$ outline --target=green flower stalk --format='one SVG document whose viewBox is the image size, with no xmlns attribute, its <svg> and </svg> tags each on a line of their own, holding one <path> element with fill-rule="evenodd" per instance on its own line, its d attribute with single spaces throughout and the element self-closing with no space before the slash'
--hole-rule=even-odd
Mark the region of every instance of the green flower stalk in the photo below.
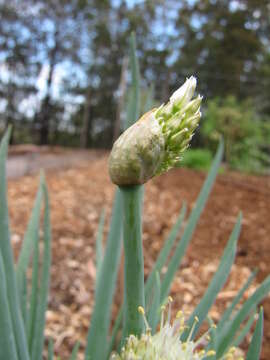
<svg viewBox="0 0 270 360">
<path fill-rule="evenodd" d="M 112 182 L 120 186 L 143 184 L 155 176 L 163 173 L 174 167 L 180 162 L 183 153 L 188 147 L 201 116 L 200 107 L 202 99 L 200 95 L 192 100 L 196 86 L 196 79 L 192 76 L 172 95 L 168 103 L 150 111 L 142 116 L 139 120 L 122 134 L 114 144 L 109 160 L 109 171 Z"/>
<path fill-rule="evenodd" d="M 198 320 L 196 317 L 193 325 L 189 331 L 188 339 L 185 342 L 181 341 L 181 335 L 186 329 L 185 314 L 181 311 L 178 312 L 175 319 L 172 323 L 170 319 L 171 315 L 171 304 L 172 300 L 170 296 L 168 299 L 168 307 L 164 305 L 161 308 L 161 314 L 160 329 L 156 334 L 152 335 L 145 315 L 144 308 L 140 307 L 138 309 L 139 313 L 143 316 L 146 330 L 139 338 L 133 334 L 128 337 L 125 345 L 122 349 L 120 354 L 114 353 L 111 356 L 110 360 L 195 360 L 216 359 L 216 352 L 210 349 L 205 350 L 208 346 L 208 342 L 211 337 L 212 331 L 215 331 L 216 327 L 213 323 L 210 329 L 194 342 L 192 339 L 192 334 Z M 227 353 L 218 360 L 244 360 L 239 349 L 231 347 Z M 166 312 L 167 307 L 168 308 L 167 315 Z M 165 322 L 166 315 L 167 317 Z"/>
</svg>

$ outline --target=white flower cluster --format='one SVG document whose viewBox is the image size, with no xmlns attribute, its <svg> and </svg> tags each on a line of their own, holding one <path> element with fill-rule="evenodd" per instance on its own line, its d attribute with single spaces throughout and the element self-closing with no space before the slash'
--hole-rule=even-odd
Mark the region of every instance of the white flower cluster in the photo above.
<svg viewBox="0 0 270 360">
<path fill-rule="evenodd" d="M 215 328 L 215 324 L 204 334 L 197 340 L 193 342 L 192 337 L 198 318 L 195 318 L 194 323 L 189 331 L 185 323 L 185 317 L 182 311 L 178 312 L 175 319 L 171 325 L 170 321 L 171 305 L 172 300 L 170 296 L 168 299 L 168 311 L 166 314 L 166 306 L 163 306 L 161 310 L 161 316 L 160 329 L 156 334 L 152 335 L 143 308 L 139 307 L 139 312 L 143 315 L 146 327 L 145 333 L 139 338 L 133 335 L 129 336 L 124 347 L 122 349 L 120 355 L 115 353 L 111 355 L 111 360 L 199 360 L 215 358 L 216 354 L 214 350 L 205 350 L 204 348 L 210 339 L 210 333 Z M 220 360 L 245 360 L 240 356 L 239 356 L 236 348 L 231 348 Z M 188 334 L 186 342 L 181 341 L 181 336 L 185 330 L 188 330 Z M 167 313 L 167 318 L 165 322 L 164 318 Z"/>
</svg>

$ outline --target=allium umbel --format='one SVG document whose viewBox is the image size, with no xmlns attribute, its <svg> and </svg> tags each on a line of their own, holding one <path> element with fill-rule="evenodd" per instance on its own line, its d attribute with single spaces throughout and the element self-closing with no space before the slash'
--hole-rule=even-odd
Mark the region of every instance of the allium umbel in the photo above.
<svg viewBox="0 0 270 360">
<path fill-rule="evenodd" d="M 111 355 L 110 360 L 206 360 L 215 359 L 216 354 L 214 350 L 208 349 L 207 345 L 212 333 L 217 327 L 213 324 L 211 328 L 198 339 L 196 341 L 192 340 L 193 331 L 199 318 L 195 317 L 194 323 L 190 330 L 186 325 L 184 313 L 180 311 L 176 314 L 176 318 L 171 324 L 171 296 L 168 299 L 168 313 L 166 313 L 166 306 L 162 306 L 160 328 L 154 335 L 151 334 L 151 330 L 148 324 L 143 308 L 139 307 L 139 312 L 143 315 L 146 327 L 146 331 L 139 337 L 132 335 L 129 336 L 124 347 L 121 350 L 120 354 L 115 353 Z M 239 353 L 239 349 L 232 346 L 225 355 L 219 358 L 219 360 L 244 360 L 242 356 Z M 188 336 L 186 341 L 181 341 L 181 335 L 188 329 Z M 168 319 L 165 320 L 166 314 Z"/>
<path fill-rule="evenodd" d="M 196 79 L 192 76 L 172 95 L 168 103 L 152 110 L 145 114 L 133 125 L 122 134 L 114 144 L 109 160 L 109 171 L 112 182 L 120 186 L 129 185 L 138 185 L 146 182 L 153 177 L 161 174 L 176 166 L 181 159 L 183 153 L 189 145 L 194 132 L 201 116 L 200 107 L 202 99 L 200 95 L 192 100 L 196 86 Z"/>
</svg>

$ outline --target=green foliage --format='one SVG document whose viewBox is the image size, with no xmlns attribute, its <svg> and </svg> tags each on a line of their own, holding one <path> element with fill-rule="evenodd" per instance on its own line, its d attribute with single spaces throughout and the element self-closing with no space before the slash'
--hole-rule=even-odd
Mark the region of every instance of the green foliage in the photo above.
<svg viewBox="0 0 270 360">
<path fill-rule="evenodd" d="M 189 149 L 183 154 L 183 158 L 179 164 L 179 167 L 183 167 L 182 166 L 198 170 L 208 170 L 210 167 L 212 162 L 213 156 L 210 150 L 206 149 L 201 149 L 197 148 L 199 149 Z"/>
<path fill-rule="evenodd" d="M 10 129 L 2 140 L 0 148 L 0 230 L 2 235 L 0 248 L 1 308 L 4 312 L 1 317 L 0 334 L 1 332 L 1 350 L 3 354 L 2 358 L 26 360 L 37 360 L 42 358 L 44 338 L 45 317 L 47 306 L 50 273 L 51 253 L 50 217 L 49 212 L 49 202 L 47 189 L 44 177 L 41 176 L 40 184 L 35 203 L 27 230 L 25 234 L 16 270 L 11 247 L 7 202 L 6 195 L 6 183 L 5 174 L 7 150 L 10 133 Z M 39 227 L 41 206 L 42 201 L 44 205 L 43 240 L 43 253 L 40 252 L 39 241 Z M 32 287 L 28 288 L 28 282 L 26 277 L 26 273 L 29 267 L 30 258 L 34 254 L 32 270 Z M 42 258 L 40 268 L 38 262 L 38 258 Z M 4 333 L 1 325 L 6 327 Z"/>
<path fill-rule="evenodd" d="M 229 96 L 223 99 L 217 98 L 209 101 L 204 116 L 202 123 L 201 132 L 204 138 L 206 145 L 213 151 L 221 136 L 224 138 L 225 148 L 225 160 L 231 168 L 244 171 L 259 172 L 270 166 L 269 157 L 267 153 L 269 146 L 270 132 L 270 128 L 266 120 L 258 115 L 255 111 L 254 106 L 250 100 L 238 101 L 234 96 Z"/>
</svg>

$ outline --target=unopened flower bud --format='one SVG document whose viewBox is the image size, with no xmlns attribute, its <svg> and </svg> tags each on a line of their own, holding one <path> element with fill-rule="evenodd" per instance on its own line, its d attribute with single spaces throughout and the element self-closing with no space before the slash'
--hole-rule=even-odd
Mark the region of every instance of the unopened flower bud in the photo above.
<svg viewBox="0 0 270 360">
<path fill-rule="evenodd" d="M 150 111 L 142 116 L 141 119 L 125 131 L 114 144 L 109 160 L 109 171 L 112 182 L 120 186 L 129 185 L 137 185 L 145 183 L 154 176 L 164 173 L 178 164 L 182 157 L 182 154 L 189 145 L 191 139 L 201 117 L 200 108 L 202 97 L 199 96 L 192 100 L 196 86 L 196 79 L 192 76 L 172 95 L 168 103 Z"/>
</svg>

